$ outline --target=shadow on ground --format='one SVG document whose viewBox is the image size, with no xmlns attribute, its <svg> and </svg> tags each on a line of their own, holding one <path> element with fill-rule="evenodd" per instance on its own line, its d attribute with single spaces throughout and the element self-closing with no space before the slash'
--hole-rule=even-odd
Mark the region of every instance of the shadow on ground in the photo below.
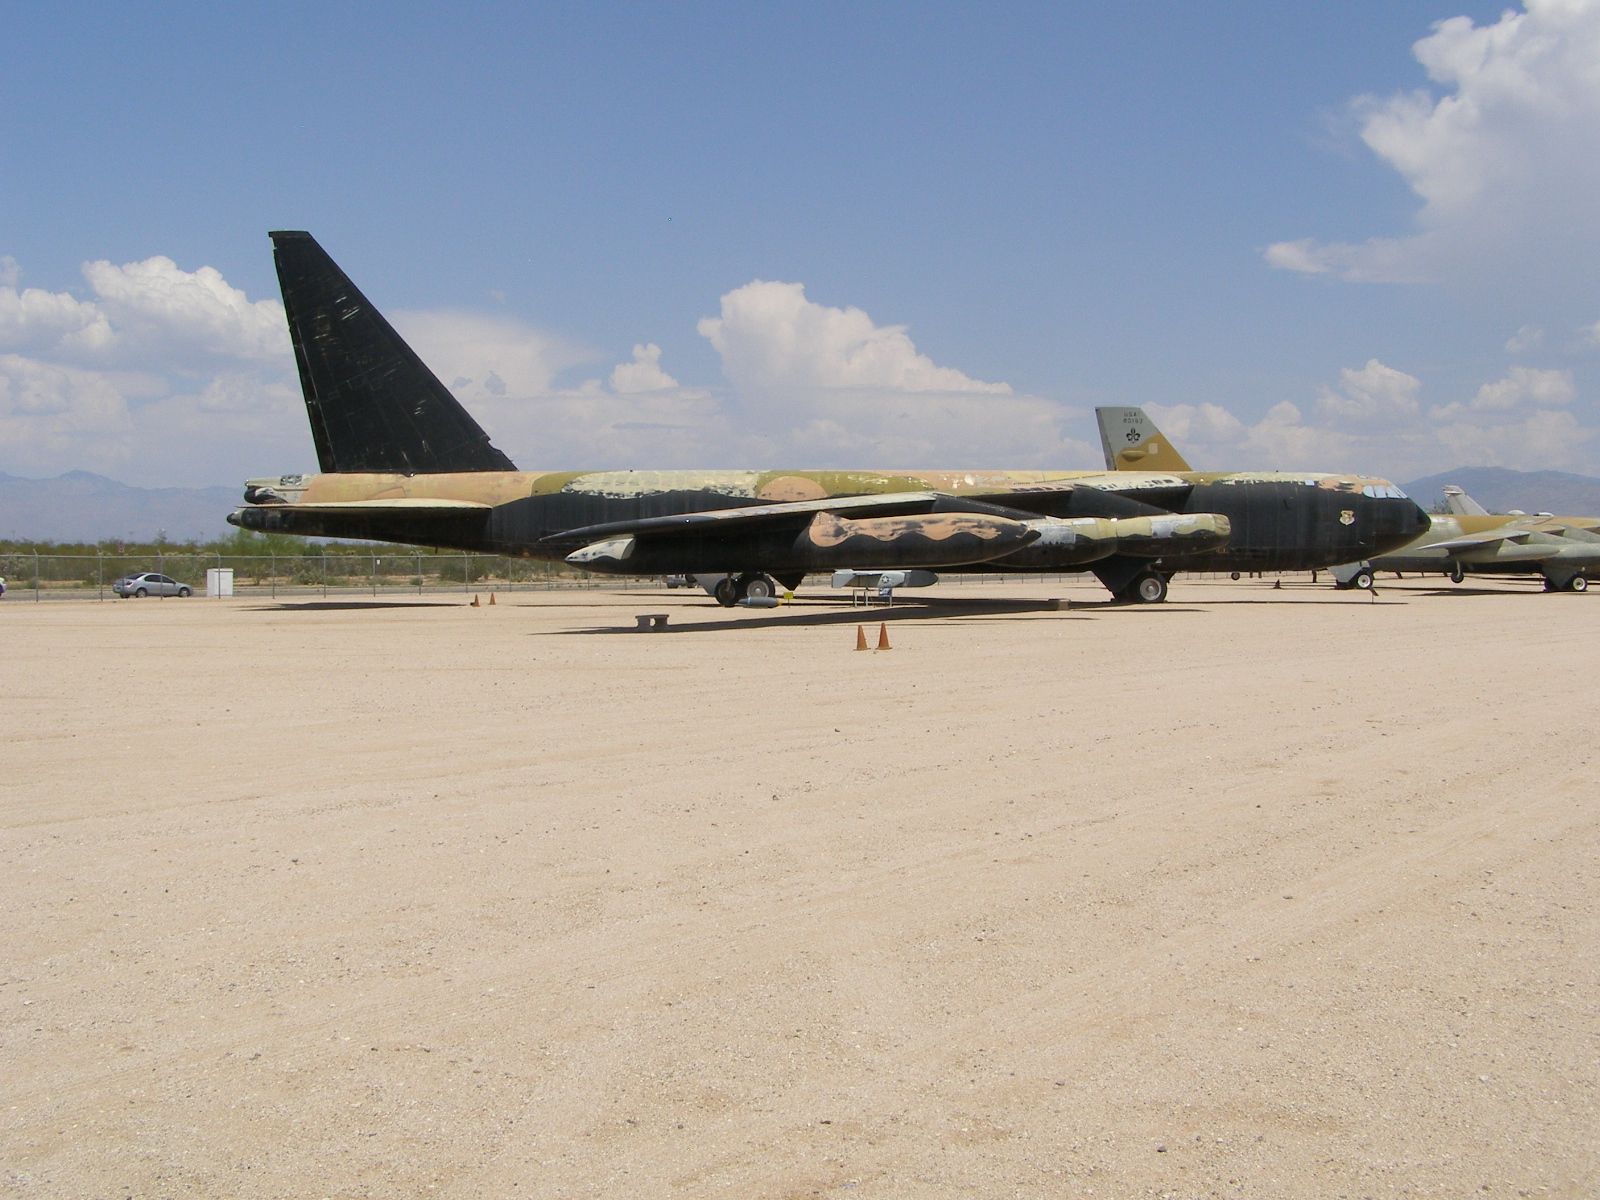
<svg viewBox="0 0 1600 1200">
<path fill-rule="evenodd" d="M 640 630 L 624 621 L 632 620 L 632 614 L 619 613 L 617 622 L 555 632 L 571 635 L 605 635 L 644 632 L 681 635 L 757 629 L 887 624 L 936 619 L 987 620 L 1045 619 L 1082 619 L 1105 614 L 1127 612 L 1183 614 L 1199 610 L 1171 604 L 1155 606 L 1122 604 L 1112 600 L 1086 603 L 1029 599 L 971 598 L 898 600 L 893 607 L 868 607 L 814 600 L 772 609 L 730 610 L 724 620 L 693 620 L 678 625 L 668 624 L 653 630 Z M 705 610 L 697 607 L 687 611 L 693 615 Z"/>
<path fill-rule="evenodd" d="M 463 602 L 451 602 L 435 600 L 413 600 L 407 601 L 385 600 L 328 600 L 324 601 L 296 602 L 284 601 L 243 606 L 249 611 L 303 612 L 350 611 L 369 611 L 375 609 L 439 608 L 464 607 Z"/>
</svg>

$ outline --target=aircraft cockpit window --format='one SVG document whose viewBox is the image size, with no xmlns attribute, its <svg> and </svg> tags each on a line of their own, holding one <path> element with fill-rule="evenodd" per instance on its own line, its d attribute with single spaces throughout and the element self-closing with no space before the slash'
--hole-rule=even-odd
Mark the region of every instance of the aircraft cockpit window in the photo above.
<svg viewBox="0 0 1600 1200">
<path fill-rule="evenodd" d="M 1406 499 L 1407 498 L 1402 490 L 1390 484 L 1366 484 L 1361 490 L 1363 495 L 1374 498 Z"/>
</svg>

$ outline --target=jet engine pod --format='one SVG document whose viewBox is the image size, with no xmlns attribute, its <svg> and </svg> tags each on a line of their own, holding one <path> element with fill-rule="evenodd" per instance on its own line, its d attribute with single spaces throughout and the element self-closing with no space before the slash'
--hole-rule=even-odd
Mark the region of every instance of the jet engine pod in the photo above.
<svg viewBox="0 0 1600 1200">
<path fill-rule="evenodd" d="M 826 512 L 816 515 L 795 542 L 794 552 L 807 569 L 855 568 L 860 569 L 948 566 L 990 561 L 1015 552 L 1041 536 L 1031 523 L 987 514 L 952 512 L 917 515 L 847 519 Z"/>
<path fill-rule="evenodd" d="M 1213 550 L 1225 544 L 1231 531 L 1227 517 L 1214 514 L 1169 514 L 1147 517 L 1117 518 L 1044 518 L 1026 523 L 1041 534 L 1038 540 L 1006 558 L 996 565 L 1033 570 L 1070 569 L 1117 555 L 1145 558 L 1177 557 Z"/>
<path fill-rule="evenodd" d="M 1226 516 L 1218 514 L 1172 514 L 1160 516 L 1119 519 L 1115 521 L 1118 553 L 1136 557 L 1161 558 L 1178 557 L 1216 550 L 1225 545 L 1231 533 L 1231 524 Z"/>
<path fill-rule="evenodd" d="M 574 566 L 599 573 L 629 574 L 641 570 L 631 563 L 637 541 L 632 535 L 607 539 L 593 543 L 567 555 L 565 561 Z"/>
</svg>

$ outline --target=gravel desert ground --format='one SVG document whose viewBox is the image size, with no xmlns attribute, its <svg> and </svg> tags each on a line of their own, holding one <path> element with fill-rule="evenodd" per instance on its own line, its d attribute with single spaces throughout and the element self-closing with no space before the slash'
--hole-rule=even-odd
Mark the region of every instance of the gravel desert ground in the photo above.
<svg viewBox="0 0 1600 1200">
<path fill-rule="evenodd" d="M 869 613 L 820 597 L 772 611 L 719 610 L 697 592 L 512 595 L 474 609 L 460 599 L 2 603 L 4 793 L 0 805 L 0 1194 L 22 1197 L 1187 1197 L 1592 1196 L 1600 1192 L 1600 826 L 1594 636 L 1600 597 L 1540 594 L 1534 584 L 1385 581 L 1376 599 L 1305 583 L 1177 581 L 1165 606 L 1111 606 L 1093 582 L 948 586 Z M 670 612 L 664 632 L 634 633 L 634 613 Z M 874 645 L 883 622 L 892 650 L 856 652 L 858 624 Z"/>
</svg>

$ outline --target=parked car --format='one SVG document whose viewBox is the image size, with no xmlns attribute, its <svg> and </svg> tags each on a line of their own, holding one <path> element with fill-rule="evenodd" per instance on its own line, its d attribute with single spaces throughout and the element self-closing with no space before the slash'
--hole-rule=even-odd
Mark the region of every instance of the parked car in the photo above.
<svg viewBox="0 0 1600 1200">
<path fill-rule="evenodd" d="M 190 587 L 159 573 L 147 572 L 130 575 L 117 579 L 112 585 L 113 592 L 121 598 L 154 596 L 167 596 L 188 597 L 192 594 Z"/>
</svg>

